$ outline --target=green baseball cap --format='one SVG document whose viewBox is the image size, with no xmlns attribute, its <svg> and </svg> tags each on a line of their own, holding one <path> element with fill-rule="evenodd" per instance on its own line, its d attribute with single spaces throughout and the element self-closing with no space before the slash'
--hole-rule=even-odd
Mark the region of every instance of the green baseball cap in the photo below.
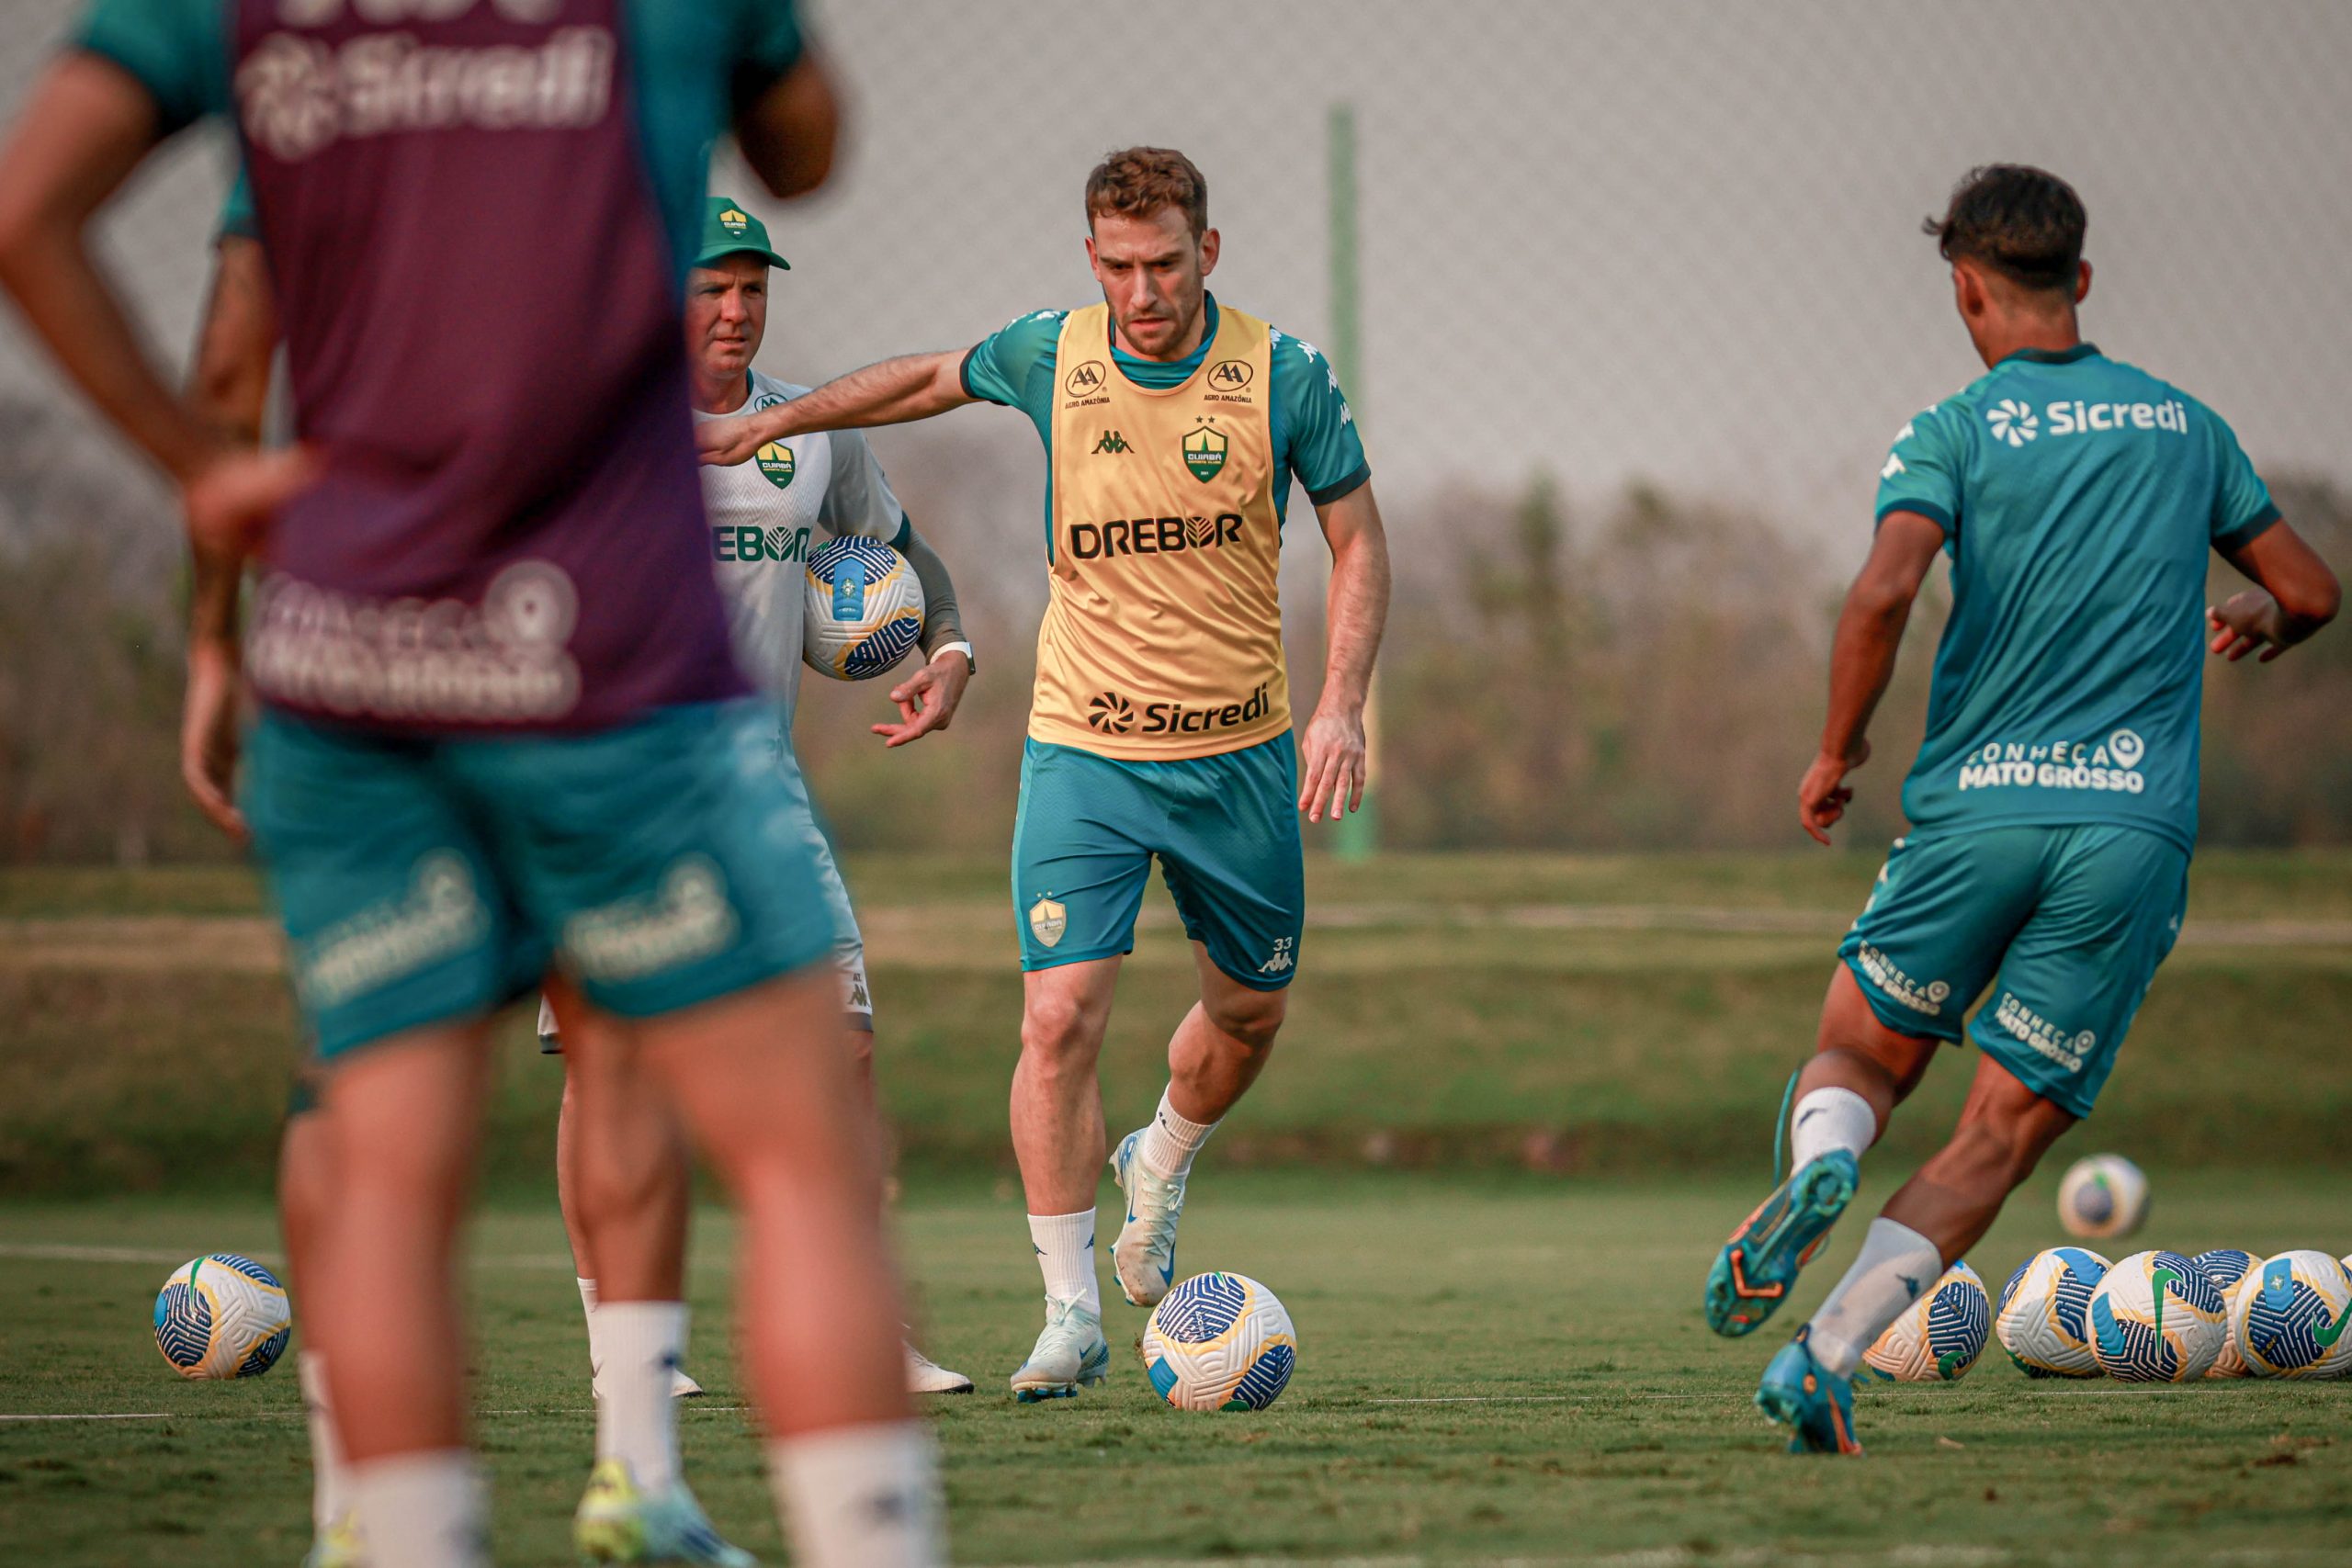
<svg viewBox="0 0 2352 1568">
<path fill-rule="evenodd" d="M 715 197 L 708 199 L 699 252 L 694 265 L 707 267 L 724 256 L 740 254 L 755 255 L 775 267 L 789 270 L 789 262 L 773 250 L 765 224 L 731 198 Z"/>
</svg>

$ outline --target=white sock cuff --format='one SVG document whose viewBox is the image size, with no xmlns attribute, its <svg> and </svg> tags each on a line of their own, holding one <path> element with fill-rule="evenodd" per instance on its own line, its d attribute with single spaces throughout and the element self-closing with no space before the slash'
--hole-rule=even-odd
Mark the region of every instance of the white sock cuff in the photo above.
<svg viewBox="0 0 2352 1568">
<path fill-rule="evenodd" d="M 1027 1215 L 1034 1249 L 1037 1255 L 1047 1296 L 1059 1300 L 1077 1302 L 1099 1313 L 1100 1297 L 1095 1268 L 1097 1210 L 1091 1208 L 1068 1215 Z"/>
<path fill-rule="evenodd" d="M 592 1315 L 599 1305 L 599 1290 L 598 1281 L 593 1278 L 575 1277 L 575 1281 L 584 1311 Z"/>
<path fill-rule="evenodd" d="M 1170 1100 L 1170 1089 L 1164 1089 L 1153 1119 L 1140 1141 L 1136 1157 L 1147 1168 L 1170 1179 L 1180 1179 L 1188 1175 L 1194 1156 L 1218 1124 L 1215 1122 L 1194 1122 L 1175 1111 Z"/>
<path fill-rule="evenodd" d="M 917 1420 L 823 1429 L 773 1441 L 766 1450 L 772 1487 L 785 1514 L 797 1563 L 806 1568 L 930 1568 L 945 1561 L 944 1514 L 935 1441 L 928 1426 Z"/>
<path fill-rule="evenodd" d="M 452 1449 L 396 1455 L 351 1467 L 350 1491 L 359 1529 L 367 1541 L 370 1561 L 409 1568 L 476 1568 L 489 1562 L 487 1546 L 488 1496 L 483 1479 L 468 1450 Z"/>
<path fill-rule="evenodd" d="M 332 1407 L 325 1381 L 324 1359 L 322 1352 L 305 1349 L 297 1351 L 297 1378 L 300 1393 L 306 1407 L 322 1410 Z"/>
<path fill-rule="evenodd" d="M 1841 1376 L 1850 1374 L 1871 1345 L 1910 1305 L 1932 1288 L 1944 1269 L 1939 1247 L 1914 1229 L 1882 1215 L 1872 1221 L 1855 1261 L 1814 1315 L 1809 1341 L 1820 1364 Z"/>
<path fill-rule="evenodd" d="M 1216 1121 L 1196 1122 L 1184 1118 L 1171 1106 L 1171 1087 L 1163 1090 L 1156 1113 L 1156 1121 L 1170 1135 L 1196 1148 L 1219 1125 Z"/>
<path fill-rule="evenodd" d="M 1876 1115 L 1866 1100 L 1852 1089 L 1833 1086 L 1812 1090 L 1801 1097 L 1792 1110 L 1790 1145 L 1792 1171 L 1839 1148 L 1859 1156 L 1875 1142 L 1878 1131 Z"/>
</svg>

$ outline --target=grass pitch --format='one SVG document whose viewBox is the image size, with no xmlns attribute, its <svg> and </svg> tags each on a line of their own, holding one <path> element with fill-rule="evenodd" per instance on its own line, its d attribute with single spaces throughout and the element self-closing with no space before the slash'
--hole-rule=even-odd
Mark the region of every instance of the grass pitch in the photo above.
<svg viewBox="0 0 2352 1568">
<path fill-rule="evenodd" d="M 931 1350 L 979 1381 L 979 1394 L 929 1404 L 944 1448 L 956 1554 L 967 1562 L 1483 1561 L 1672 1568 L 1717 1562 L 1964 1565 L 2139 1562 L 2338 1562 L 2352 1514 L 2352 1384 L 2220 1383 L 2173 1389 L 2026 1382 L 1994 1350 L 1958 1385 L 1871 1388 L 1861 1397 L 1862 1462 L 1790 1459 L 1747 1401 L 1783 1324 L 1736 1343 L 1708 1335 L 1697 1305 L 1713 1246 L 1758 1194 L 1758 1185 L 1243 1173 L 1219 1168 L 1212 1144 L 1186 1217 L 1182 1266 L 1247 1271 L 1275 1287 L 1297 1319 L 1303 1359 L 1284 1398 L 1261 1416 L 1190 1416 L 1158 1405 L 1128 1346 L 1143 1322 L 1105 1280 L 1115 1360 L 1111 1383 L 1070 1403 L 1016 1407 L 1001 1391 L 1036 1326 L 1036 1279 L 1013 1196 L 970 1183 L 910 1194 L 899 1227 Z M 270 1250 L 272 1220 L 251 1202 L 144 1200 L 12 1205 L 0 1213 L 0 1316 L 12 1351 L 1 1364 L 0 1506 L 13 1562 L 190 1567 L 298 1561 L 307 1540 L 307 1462 L 292 1365 L 241 1383 L 185 1384 L 164 1368 L 148 1332 L 151 1294 L 172 1266 L 201 1249 Z M 579 1311 L 552 1207 L 508 1202 L 476 1226 L 474 1300 L 477 1431 L 495 1473 L 497 1561 L 513 1565 L 568 1562 L 567 1515 L 583 1482 L 592 1426 Z M 729 1352 L 726 1220 L 706 1213 L 698 1225 L 693 1370 L 712 1392 L 683 1412 L 693 1481 L 721 1529 L 773 1562 L 783 1558 Z M 2335 1180 L 2156 1172 L 2156 1223 L 2132 1246 L 2352 1246 Z M 2037 1179 L 1972 1259 L 1996 1286 L 2033 1248 L 2055 1241 L 2052 1170 Z M 1793 1321 L 1828 1287 L 1860 1235 L 1850 1219 L 1786 1314 Z M 1865 1206 L 1893 1187 L 1888 1161 L 1867 1172 Z"/>
</svg>

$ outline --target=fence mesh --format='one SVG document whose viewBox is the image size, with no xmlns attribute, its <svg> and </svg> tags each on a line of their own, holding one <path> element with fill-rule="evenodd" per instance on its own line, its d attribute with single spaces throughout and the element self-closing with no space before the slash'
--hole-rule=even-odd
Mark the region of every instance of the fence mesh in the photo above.
<svg viewBox="0 0 2352 1568">
<path fill-rule="evenodd" d="M 967 344 L 1019 311 L 1089 299 L 1079 186 L 1103 150 L 1137 141 L 1182 146 L 1206 171 L 1225 245 L 1217 291 L 1312 341 L 1334 332 L 1329 141 L 1335 106 L 1355 123 L 1362 347 L 1352 388 L 1398 559 L 1398 605 L 1384 662 L 1381 784 L 1391 846 L 1786 844 L 1792 784 L 1814 744 L 1829 615 L 1864 546 L 1876 468 L 1903 419 L 1978 373 L 1920 220 L 1973 163 L 2034 161 L 2074 180 L 2091 209 L 2089 336 L 2219 408 L 2339 569 L 2352 564 L 2352 118 L 2342 111 L 2352 10 L 2335 1 L 1965 0 L 1962 3 L 1464 0 L 1200 0 L 1182 8 L 1088 0 L 831 2 L 808 7 L 852 116 L 846 156 L 825 194 L 778 209 L 723 151 L 713 180 L 767 216 L 795 270 L 779 279 L 763 367 L 811 381 L 894 352 Z M 0 852 L 45 857 L 209 852 L 171 784 L 175 536 L 161 490 L 62 392 L 11 321 L 0 344 Z M 902 496 L 947 554 L 981 636 L 985 674 L 951 737 L 884 758 L 864 732 L 871 689 L 818 693 L 801 721 L 801 745 L 842 836 L 853 843 L 1001 845 L 1010 804 L 1041 572 L 1042 462 L 1023 420 L 984 409 L 877 438 Z M 2262 843 L 2352 839 L 2352 660 L 2323 641 L 2275 668 L 2215 674 L 2208 835 Z M 230 152 L 209 132 L 165 152 L 107 220 L 104 248 L 162 355 L 178 361 L 191 337 Z M 0 0 L 0 105 L 11 116 L 73 17 L 74 0 Z M 1311 702 L 1320 667 L 1321 547 L 1299 498 L 1284 571 L 1295 686 Z M 1902 748 L 1918 727 L 1931 606 L 1890 705 L 1857 834 L 1890 829 Z"/>
</svg>

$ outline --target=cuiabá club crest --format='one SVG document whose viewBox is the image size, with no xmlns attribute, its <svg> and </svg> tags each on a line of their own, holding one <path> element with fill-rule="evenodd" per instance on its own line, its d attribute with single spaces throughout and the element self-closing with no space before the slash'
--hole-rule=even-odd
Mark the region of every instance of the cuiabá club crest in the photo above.
<svg viewBox="0 0 2352 1568">
<path fill-rule="evenodd" d="M 1182 438 L 1182 448 L 1184 464 L 1196 479 L 1204 483 L 1210 481 L 1221 469 L 1226 460 L 1228 442 L 1225 434 L 1204 424 Z"/>
<path fill-rule="evenodd" d="M 779 490 L 788 488 L 795 476 L 795 456 L 792 448 L 781 443 L 770 443 L 759 448 L 755 456 L 755 462 L 760 472 Z"/>
</svg>

